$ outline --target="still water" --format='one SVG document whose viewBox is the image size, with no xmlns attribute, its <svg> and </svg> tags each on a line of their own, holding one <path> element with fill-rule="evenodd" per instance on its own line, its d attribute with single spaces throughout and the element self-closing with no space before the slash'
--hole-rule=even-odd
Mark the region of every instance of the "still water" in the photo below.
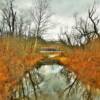
<svg viewBox="0 0 100 100">
<path fill-rule="evenodd" d="M 96 96 L 95 99 L 91 99 L 92 98 L 90 95 L 89 99 L 88 98 L 89 94 L 86 90 L 86 89 L 82 83 L 78 81 L 76 75 L 72 72 L 68 71 L 66 68 L 66 71 L 62 65 L 55 64 L 51 64 L 53 65 L 43 65 L 37 69 L 35 69 L 31 71 L 28 73 L 26 73 L 25 77 L 23 77 L 22 81 L 20 86 L 22 87 L 15 91 L 14 92 L 13 97 L 14 95 L 14 100 L 16 99 L 19 100 L 91 100 L 100 100 L 100 96 Z"/>
</svg>

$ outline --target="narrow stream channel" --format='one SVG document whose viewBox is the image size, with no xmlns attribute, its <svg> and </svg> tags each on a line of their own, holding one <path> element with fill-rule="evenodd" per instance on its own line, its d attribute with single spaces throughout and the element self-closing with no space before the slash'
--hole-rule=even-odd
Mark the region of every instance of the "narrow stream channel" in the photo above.
<svg viewBox="0 0 100 100">
<path fill-rule="evenodd" d="M 92 99 L 92 96 L 90 92 L 88 92 L 81 82 L 78 81 L 76 75 L 74 73 L 64 69 L 64 66 L 57 64 L 53 64 L 51 65 L 40 65 L 42 66 L 37 69 L 36 68 L 29 72 L 27 72 L 21 81 L 20 84 L 17 89 L 14 90 L 12 96 L 12 100 L 100 100 L 100 96 L 96 96 L 95 99 Z"/>
</svg>

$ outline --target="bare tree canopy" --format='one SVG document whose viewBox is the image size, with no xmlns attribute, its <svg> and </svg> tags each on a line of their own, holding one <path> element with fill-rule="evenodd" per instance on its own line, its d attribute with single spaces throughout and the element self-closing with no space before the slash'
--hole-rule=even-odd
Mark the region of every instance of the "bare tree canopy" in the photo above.
<svg viewBox="0 0 100 100">
<path fill-rule="evenodd" d="M 16 15 L 16 11 L 14 9 L 14 0 L 9 0 L 11 1 L 6 1 L 5 7 L 2 9 L 2 16 L 4 21 L 7 25 L 7 27 L 9 30 L 7 31 L 11 34 L 9 35 L 14 35 L 15 29 Z"/>
<path fill-rule="evenodd" d="M 95 1 L 92 8 L 88 10 L 88 16 L 93 26 L 94 32 L 99 38 L 100 34 L 98 32 L 98 25 L 100 21 L 100 18 L 99 20 L 98 16 L 95 16 L 96 12 Z"/>
<path fill-rule="evenodd" d="M 49 9 L 49 0 L 34 0 L 34 6 L 31 12 L 32 12 L 32 17 L 34 25 L 35 29 L 34 27 L 34 32 L 36 39 L 35 38 L 34 51 L 37 45 L 37 38 L 40 37 L 40 39 L 42 35 L 47 32 L 48 28 L 50 28 L 50 22 L 49 24 L 51 15 L 49 12 L 50 12 Z"/>
<path fill-rule="evenodd" d="M 100 37 L 100 35 L 98 31 L 98 27 L 100 20 L 98 16 L 96 14 L 96 8 L 95 3 L 94 1 L 92 8 L 88 9 L 88 14 L 87 18 L 79 17 L 78 18 L 77 14 L 74 15 L 75 23 L 74 30 L 76 30 L 80 35 L 80 37 L 78 38 L 82 39 L 82 37 L 86 37 L 85 38 L 88 43 L 90 40 L 95 38 L 96 37 Z"/>
<path fill-rule="evenodd" d="M 50 26 L 49 27 L 50 24 L 49 23 L 51 15 L 49 12 L 49 0 L 34 0 L 34 6 L 32 10 L 32 17 L 35 27 L 35 35 L 42 37 L 40 36 L 43 35 L 47 30 Z"/>
</svg>

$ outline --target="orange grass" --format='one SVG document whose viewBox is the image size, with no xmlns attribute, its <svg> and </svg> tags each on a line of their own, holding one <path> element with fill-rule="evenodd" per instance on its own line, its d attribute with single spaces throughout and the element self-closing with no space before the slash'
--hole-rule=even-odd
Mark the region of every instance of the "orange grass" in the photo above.
<svg viewBox="0 0 100 100">
<path fill-rule="evenodd" d="M 63 64 L 68 68 L 76 73 L 78 77 L 78 79 L 82 81 L 85 85 L 91 87 L 89 88 L 93 90 L 96 89 L 100 89 L 100 40 L 96 39 L 98 40 L 94 40 L 90 43 L 83 49 L 79 48 L 75 48 L 70 54 L 67 53 L 62 56 L 56 57 L 56 59 L 60 60 L 62 63 Z"/>
<path fill-rule="evenodd" d="M 23 76 L 25 72 L 26 71 L 30 70 L 34 64 L 35 64 L 42 59 L 44 59 L 44 58 L 43 54 L 40 54 L 39 51 L 36 55 L 33 51 L 32 53 L 33 49 L 28 46 L 30 44 L 24 44 L 24 42 L 26 43 L 28 42 L 17 40 L 19 39 L 7 39 L 5 38 L 0 40 L 0 100 L 6 100 L 10 94 L 10 93 L 15 86 L 16 88 L 17 83 Z M 92 42 L 85 46 L 84 50 L 80 48 L 72 48 L 72 51 L 70 48 L 67 52 L 65 46 L 61 47 L 61 49 L 65 49 L 65 52 L 57 55 L 59 56 L 51 59 L 55 59 L 58 60 L 70 70 L 76 73 L 78 77 L 78 79 L 82 81 L 86 86 L 90 86 L 91 89 L 100 89 L 100 40 L 96 39 L 98 40 L 93 40 Z M 43 46 L 41 45 L 40 45 L 39 48 Z M 71 52 L 68 51 L 71 50 Z M 47 47 L 47 44 L 46 45 Z"/>
<path fill-rule="evenodd" d="M 41 54 L 33 54 L 29 52 L 31 50 L 29 49 L 23 49 L 23 47 L 22 43 L 18 42 L 17 40 L 11 39 L 5 39 L 7 40 L 3 39 L 3 41 L 1 38 L 0 43 L 0 100 L 7 100 L 7 99 L 10 94 L 10 93 L 12 90 L 17 84 L 17 83 L 24 74 L 26 70 L 27 71 L 30 70 L 35 63 L 44 58 L 43 57 Z"/>
</svg>

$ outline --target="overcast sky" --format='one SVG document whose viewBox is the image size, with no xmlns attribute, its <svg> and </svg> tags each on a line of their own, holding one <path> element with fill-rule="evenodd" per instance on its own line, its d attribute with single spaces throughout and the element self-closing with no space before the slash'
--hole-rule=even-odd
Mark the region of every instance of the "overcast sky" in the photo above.
<svg viewBox="0 0 100 100">
<path fill-rule="evenodd" d="M 54 34 L 54 35 L 52 35 L 55 39 L 55 33 L 56 34 L 60 32 L 61 28 L 63 28 L 63 29 L 67 27 L 68 26 L 70 30 L 71 27 L 74 23 L 73 15 L 74 13 L 78 13 L 83 16 L 85 15 L 89 7 L 92 6 L 93 2 L 93 0 L 50 0 L 51 4 L 50 2 L 51 9 L 54 14 L 52 18 L 52 22 L 56 24 L 56 27 L 55 27 L 49 31 L 50 34 Z M 16 0 L 16 5 L 17 3 L 18 8 L 27 9 L 31 7 L 32 5 L 32 0 Z M 100 14 L 100 0 L 95 0 L 97 5 L 97 10 L 99 16 Z M 0 0 L 0 6 L 2 5 L 2 1 L 4 0 Z"/>
</svg>

